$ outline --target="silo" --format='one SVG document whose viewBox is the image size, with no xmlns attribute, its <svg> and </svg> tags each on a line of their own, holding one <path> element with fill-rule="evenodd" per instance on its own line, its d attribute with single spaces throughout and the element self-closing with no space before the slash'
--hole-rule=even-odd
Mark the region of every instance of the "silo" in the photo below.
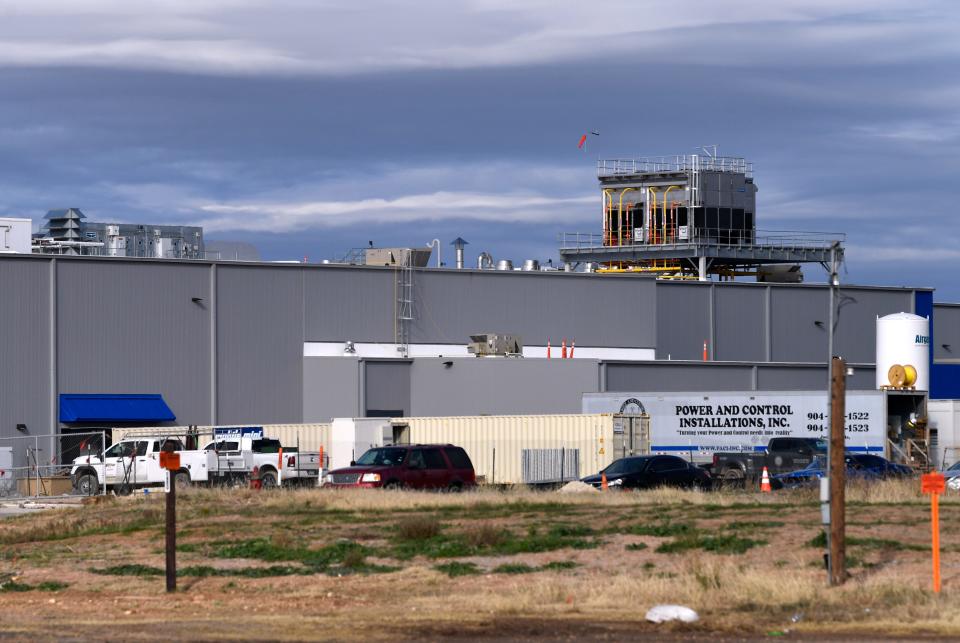
<svg viewBox="0 0 960 643">
<path fill-rule="evenodd" d="M 876 329 L 876 388 L 895 386 L 910 386 L 911 368 L 915 370 L 916 375 L 912 387 L 918 390 L 929 391 L 930 336 L 929 331 L 929 319 L 908 313 L 897 313 L 877 318 Z M 898 383 L 902 374 L 906 375 L 906 381 Z M 899 375 L 891 381 L 890 372 Z M 902 370 L 896 371 L 897 365 Z"/>
</svg>

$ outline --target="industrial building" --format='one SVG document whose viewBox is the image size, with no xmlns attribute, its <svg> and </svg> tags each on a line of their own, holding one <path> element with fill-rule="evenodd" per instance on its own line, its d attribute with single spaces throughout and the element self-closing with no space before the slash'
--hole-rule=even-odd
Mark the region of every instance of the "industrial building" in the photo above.
<svg viewBox="0 0 960 643">
<path fill-rule="evenodd" d="M 0 386 L 0 431 L 11 436 L 20 424 L 44 434 L 61 426 L 60 395 L 68 394 L 160 393 L 181 424 L 314 422 L 336 417 L 579 412 L 582 393 L 612 391 L 808 390 L 821 388 L 826 380 L 828 288 L 823 285 L 675 282 L 645 276 L 420 268 L 411 270 L 412 319 L 400 319 L 396 290 L 405 270 L 387 267 L 50 256 L 0 255 L 3 342 L 0 346 L 4 382 Z M 875 389 L 873 330 L 877 316 L 904 311 L 932 317 L 931 398 L 960 398 L 955 347 L 960 346 L 960 306 L 934 304 L 932 290 L 849 286 L 841 290 L 852 301 L 843 307 L 836 335 L 837 350 L 855 369 L 849 385 L 854 389 Z M 476 358 L 465 351 L 471 335 L 487 331 L 520 335 L 525 358 Z M 544 359 L 548 340 L 556 347 L 565 339 L 577 343 L 573 359 Z"/>
<path fill-rule="evenodd" d="M 429 249 L 364 249 L 353 263 L 274 263 L 206 260 L 191 247 L 187 258 L 128 250 L 100 256 L 0 253 L 0 328 L 5 336 L 0 348 L 0 438 L 163 423 L 189 425 L 321 423 L 340 418 L 582 413 L 589 394 L 648 392 L 671 393 L 821 391 L 827 382 L 830 286 L 762 272 L 772 264 L 824 263 L 843 254 L 837 238 L 771 246 L 757 232 L 752 168 L 744 161 L 713 156 L 652 163 L 600 162 L 603 232 L 598 245 L 561 248 L 568 270 L 542 270 L 532 261 L 519 270 L 482 252 L 474 269 L 467 269 L 462 239 L 456 239 L 457 268 L 428 268 Z M 930 331 L 922 340 L 930 399 L 960 399 L 960 305 L 935 303 L 932 289 L 844 285 L 834 348 L 851 366 L 850 390 L 877 390 L 875 331 L 878 317 L 905 312 L 929 319 Z M 74 240 L 87 231 L 76 209 L 50 212 L 47 227 Z M 95 230 L 106 249 L 126 228 L 107 223 Z M 756 282 L 731 281 L 742 273 L 758 277 Z"/>
</svg>

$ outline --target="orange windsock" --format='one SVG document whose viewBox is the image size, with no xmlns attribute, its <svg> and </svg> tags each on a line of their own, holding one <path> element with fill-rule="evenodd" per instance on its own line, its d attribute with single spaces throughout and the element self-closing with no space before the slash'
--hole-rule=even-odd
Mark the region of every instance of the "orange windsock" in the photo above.
<svg viewBox="0 0 960 643">
<path fill-rule="evenodd" d="M 581 136 L 581 137 L 578 144 L 578 149 L 582 149 L 585 143 L 587 138 L 587 134 L 585 134 Z"/>
</svg>

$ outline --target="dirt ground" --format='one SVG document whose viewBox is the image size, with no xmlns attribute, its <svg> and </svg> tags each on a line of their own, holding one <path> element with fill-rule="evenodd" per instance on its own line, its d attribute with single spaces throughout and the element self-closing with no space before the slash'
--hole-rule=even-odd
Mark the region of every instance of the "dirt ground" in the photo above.
<svg viewBox="0 0 960 643">
<path fill-rule="evenodd" d="M 813 640 L 952 639 L 960 636 L 960 497 L 946 497 L 942 503 L 943 592 L 931 593 L 929 504 L 910 481 L 851 491 L 848 512 L 850 579 L 842 588 L 826 588 L 818 504 L 811 491 L 768 494 L 659 491 L 568 494 L 492 490 L 453 495 L 406 492 L 330 492 L 321 490 L 269 493 L 197 490 L 180 496 L 178 505 L 178 592 L 164 592 L 163 495 L 109 499 L 77 508 L 46 511 L 0 520 L 0 639 L 368 640 L 751 640 L 774 637 Z M 644 620 L 647 609 L 659 603 L 685 604 L 699 613 L 698 623 L 655 625 Z"/>
</svg>

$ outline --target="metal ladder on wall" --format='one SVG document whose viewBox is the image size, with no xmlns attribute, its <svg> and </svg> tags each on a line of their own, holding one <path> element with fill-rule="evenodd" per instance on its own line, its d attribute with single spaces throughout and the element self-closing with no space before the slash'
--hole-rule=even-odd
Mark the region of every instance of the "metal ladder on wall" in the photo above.
<svg viewBox="0 0 960 643">
<path fill-rule="evenodd" d="M 395 277 L 395 310 L 394 341 L 397 347 L 398 354 L 402 357 L 407 357 L 409 353 L 410 323 L 414 318 L 413 313 L 413 271 L 411 257 L 407 257 L 403 263 L 397 267 Z"/>
</svg>

